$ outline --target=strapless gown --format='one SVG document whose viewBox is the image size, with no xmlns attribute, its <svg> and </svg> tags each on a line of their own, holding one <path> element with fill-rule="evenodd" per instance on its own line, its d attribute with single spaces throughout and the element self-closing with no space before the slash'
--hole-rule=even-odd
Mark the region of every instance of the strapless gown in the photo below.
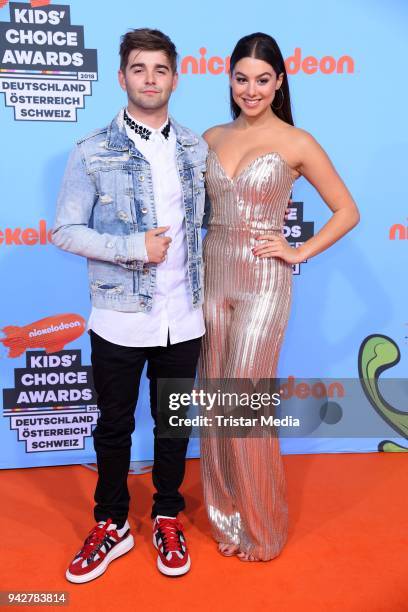
<svg viewBox="0 0 408 612">
<path fill-rule="evenodd" d="M 198 369 L 200 379 L 269 379 L 275 377 L 278 359 L 290 310 L 292 277 L 292 266 L 279 258 L 256 258 L 250 249 L 260 243 L 254 238 L 260 233 L 281 233 L 295 173 L 278 153 L 272 152 L 258 157 L 233 179 L 227 176 L 215 152 L 210 149 L 207 162 L 206 187 L 211 203 L 211 213 L 203 248 L 205 268 L 205 293 L 204 310 L 206 329 Z M 253 437 L 225 437 L 201 434 L 201 468 L 205 503 L 214 538 L 219 542 L 239 544 L 240 550 L 254 555 L 261 560 L 270 560 L 279 554 L 286 541 L 288 518 L 285 475 L 277 435 Z"/>
</svg>

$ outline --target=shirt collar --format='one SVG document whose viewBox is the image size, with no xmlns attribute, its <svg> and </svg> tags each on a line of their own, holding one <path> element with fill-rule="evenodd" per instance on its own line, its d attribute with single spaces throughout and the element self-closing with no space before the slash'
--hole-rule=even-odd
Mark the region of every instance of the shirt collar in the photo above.
<svg viewBox="0 0 408 612">
<path fill-rule="evenodd" d="M 118 151 L 129 151 L 129 136 L 125 128 L 126 126 L 124 121 L 123 108 L 121 108 L 108 126 L 105 143 L 107 149 Z M 171 128 L 169 140 L 176 141 L 180 150 L 187 146 L 198 145 L 199 141 L 198 137 L 188 129 L 179 124 L 172 116 L 169 116 Z"/>
<path fill-rule="evenodd" d="M 163 124 L 158 128 L 153 128 L 145 124 L 136 118 L 131 114 L 127 108 L 125 108 L 127 115 L 136 123 L 143 128 L 151 132 L 151 134 L 148 141 L 144 140 L 144 142 L 153 142 L 158 140 L 164 142 L 168 142 L 168 140 L 163 136 L 162 131 L 169 121 L 169 115 Z M 133 140 L 137 139 L 140 141 L 142 137 L 133 130 L 125 123 L 127 133 L 131 135 Z"/>
</svg>

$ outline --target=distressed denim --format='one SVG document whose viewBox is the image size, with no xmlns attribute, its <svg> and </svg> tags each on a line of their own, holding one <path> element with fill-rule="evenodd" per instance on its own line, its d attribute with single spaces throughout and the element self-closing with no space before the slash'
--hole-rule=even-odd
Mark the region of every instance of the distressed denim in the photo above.
<svg viewBox="0 0 408 612">
<path fill-rule="evenodd" d="M 145 232 L 157 227 L 157 222 L 150 165 L 126 134 L 122 109 L 108 127 L 95 131 L 79 141 L 70 156 L 58 198 L 56 218 L 52 233 L 53 243 L 64 250 L 87 257 L 90 292 L 93 306 L 126 312 L 151 311 L 156 283 L 156 264 L 145 262 Z M 184 201 L 188 276 L 193 308 L 199 308 L 203 300 L 203 269 L 201 235 L 205 201 L 204 182 L 208 147 L 204 140 L 188 129 L 181 126 L 171 117 L 171 125 L 176 134 L 176 161 L 181 183 Z"/>
</svg>

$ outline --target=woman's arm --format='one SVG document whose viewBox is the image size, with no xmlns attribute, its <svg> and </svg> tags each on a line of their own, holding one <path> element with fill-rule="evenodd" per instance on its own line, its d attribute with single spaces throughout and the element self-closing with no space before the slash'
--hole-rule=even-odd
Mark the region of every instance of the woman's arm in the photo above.
<svg viewBox="0 0 408 612">
<path fill-rule="evenodd" d="M 262 257 L 268 257 L 272 256 L 279 257 L 290 263 L 299 263 L 320 253 L 329 247 L 347 233 L 359 222 L 360 216 L 356 205 L 349 191 L 335 169 L 327 154 L 315 139 L 309 134 L 302 130 L 298 130 L 296 147 L 299 157 L 299 163 L 297 169 L 316 189 L 333 214 L 327 223 L 320 229 L 318 233 L 296 249 L 292 248 L 283 236 L 260 235 L 257 240 L 267 240 L 269 244 L 261 244 L 253 249 L 253 254 Z"/>
</svg>

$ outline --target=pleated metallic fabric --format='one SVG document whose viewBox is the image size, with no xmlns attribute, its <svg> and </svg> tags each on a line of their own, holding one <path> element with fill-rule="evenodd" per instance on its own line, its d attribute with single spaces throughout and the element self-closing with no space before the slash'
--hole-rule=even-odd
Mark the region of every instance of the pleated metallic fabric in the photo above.
<svg viewBox="0 0 408 612">
<path fill-rule="evenodd" d="M 204 308 L 206 331 L 199 363 L 199 379 L 265 379 L 274 377 L 289 313 L 291 300 L 292 267 L 281 259 L 270 257 L 261 259 L 254 256 L 251 249 L 259 243 L 255 239 L 258 234 L 282 232 L 285 213 L 295 177 L 294 172 L 278 153 L 273 152 L 257 157 L 234 178 L 227 176 L 215 152 L 210 149 L 207 162 L 206 185 L 211 203 L 211 214 L 203 249 L 205 269 L 205 297 Z M 279 554 L 287 538 L 288 512 L 286 498 L 286 484 L 278 437 L 273 435 L 245 438 L 201 434 L 201 466 L 205 503 L 214 538 L 219 542 L 238 544 L 240 549 L 262 560 L 272 559 Z"/>
</svg>

